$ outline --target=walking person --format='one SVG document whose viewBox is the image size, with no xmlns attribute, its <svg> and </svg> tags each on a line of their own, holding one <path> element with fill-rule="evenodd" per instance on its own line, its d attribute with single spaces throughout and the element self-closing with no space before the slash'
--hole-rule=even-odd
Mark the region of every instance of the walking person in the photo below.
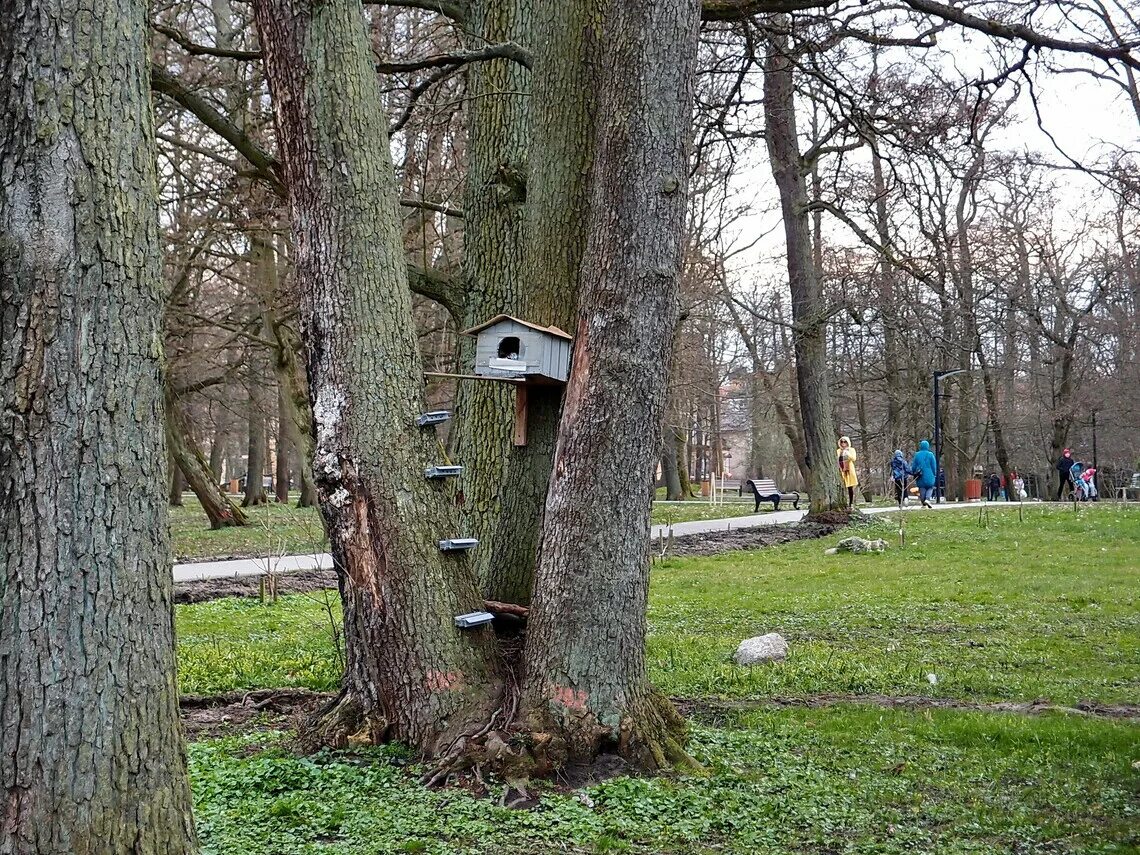
<svg viewBox="0 0 1140 855">
<path fill-rule="evenodd" d="M 995 472 L 992 472 L 988 479 L 987 490 L 987 500 L 991 502 L 997 501 L 1001 493 L 1002 485 L 1002 477 Z"/>
<path fill-rule="evenodd" d="M 894 454 L 890 462 L 890 468 L 892 481 L 894 486 L 895 498 L 897 504 L 901 511 L 904 503 L 907 476 L 910 472 L 902 450 L 895 450 Z"/>
<path fill-rule="evenodd" d="M 848 497 L 848 509 L 854 508 L 855 500 L 855 490 L 858 485 L 858 480 L 855 465 L 857 456 L 848 436 L 841 436 L 839 442 L 837 453 L 841 484 L 847 489 Z"/>
<path fill-rule="evenodd" d="M 1070 473 L 1075 462 L 1072 457 L 1071 449 L 1065 448 L 1061 457 L 1057 460 L 1055 468 L 1057 469 L 1059 476 L 1059 483 L 1057 495 L 1057 501 L 1062 501 L 1064 497 L 1064 492 L 1067 486 L 1071 490 L 1073 486 L 1072 479 Z"/>
<path fill-rule="evenodd" d="M 922 440 L 919 444 L 919 448 L 911 462 L 909 469 L 916 479 L 922 506 L 926 508 L 931 508 L 930 499 L 937 482 L 937 463 L 934 455 L 927 440 Z"/>
</svg>

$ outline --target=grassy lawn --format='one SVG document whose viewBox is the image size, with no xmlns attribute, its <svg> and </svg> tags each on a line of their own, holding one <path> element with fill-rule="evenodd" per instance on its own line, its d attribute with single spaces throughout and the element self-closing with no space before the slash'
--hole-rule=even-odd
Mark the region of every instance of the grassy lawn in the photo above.
<svg viewBox="0 0 1140 855">
<path fill-rule="evenodd" d="M 327 540 L 319 513 L 315 508 L 298 508 L 293 504 L 270 503 L 246 509 L 251 524 L 245 526 L 212 530 L 198 500 L 188 493 L 183 498 L 183 506 L 169 508 L 170 528 L 175 559 L 180 561 L 213 558 L 259 557 L 268 555 L 301 554 L 327 551 Z"/>
<path fill-rule="evenodd" d="M 200 827 L 206 853 L 568 852 L 1139 853 L 1140 840 L 1140 728 L 1133 722 L 1060 714 L 1036 716 L 943 710 L 906 711 L 850 703 L 818 709 L 771 707 L 696 714 L 691 752 L 708 768 L 708 776 L 646 780 L 619 778 L 575 795 L 547 794 L 535 811 L 511 811 L 454 789 L 425 791 L 407 774 L 407 760 L 393 749 L 298 759 L 283 737 L 262 734 L 198 743 L 190 752 Z M 897 520 L 880 520 L 872 531 L 896 544 L 884 555 L 827 557 L 819 540 L 711 558 L 672 559 L 653 567 L 649 652 L 651 678 L 667 692 L 681 697 L 751 699 L 826 694 L 934 696 L 968 701 L 1001 699 L 1140 703 L 1140 509 L 1104 506 L 1080 510 L 1028 507 L 1024 523 L 1009 511 L 991 514 L 989 528 L 980 526 L 976 510 L 907 515 L 907 548 L 897 549 Z M 253 601 L 223 601 L 178 607 L 180 681 L 188 693 L 282 684 L 332 689 L 340 671 L 333 640 L 336 596 L 297 595 L 267 607 Z M 730 665 L 730 655 L 739 639 L 769 630 L 787 635 L 792 650 L 785 663 L 746 670 Z"/>
<path fill-rule="evenodd" d="M 251 522 L 248 526 L 211 530 L 199 503 L 191 494 L 185 494 L 183 507 L 170 508 L 170 527 L 176 560 L 183 561 L 215 558 L 219 559 L 287 554 L 301 554 L 327 551 L 328 543 L 318 511 L 314 508 L 298 508 L 291 504 L 274 503 L 247 509 Z M 653 524 L 666 524 L 752 515 L 754 505 L 752 500 L 740 500 L 733 496 L 730 501 L 714 506 L 700 500 L 655 505 L 652 516 Z M 762 511 L 772 507 L 764 504 Z"/>
</svg>

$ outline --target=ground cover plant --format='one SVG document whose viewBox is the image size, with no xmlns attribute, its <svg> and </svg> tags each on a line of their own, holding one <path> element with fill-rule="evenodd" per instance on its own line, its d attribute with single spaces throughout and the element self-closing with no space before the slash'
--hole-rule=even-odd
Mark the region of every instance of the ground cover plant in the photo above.
<svg viewBox="0 0 1140 855">
<path fill-rule="evenodd" d="M 1035 507 L 991 512 L 987 528 L 975 510 L 907 515 L 907 548 L 897 549 L 898 516 L 874 522 L 875 535 L 895 540 L 887 554 L 825 557 L 821 540 L 708 558 L 669 559 L 654 566 L 651 594 L 649 660 L 653 681 L 686 703 L 694 728 L 693 754 L 708 767 L 708 776 L 649 780 L 619 778 L 572 793 L 545 792 L 533 810 L 514 811 L 455 788 L 426 791 L 406 769 L 410 759 L 391 749 L 303 758 L 292 753 L 287 735 L 237 735 L 195 744 L 191 753 L 199 825 L 207 853 L 526 852 L 1140 852 L 1140 726 L 1132 719 L 1057 713 L 1033 716 L 954 709 L 883 709 L 877 696 L 968 702 L 1048 700 L 1060 704 L 1140 704 L 1140 509 Z M 313 594 L 288 596 L 272 607 L 253 600 L 222 600 L 177 608 L 182 690 L 201 693 L 286 684 L 328 691 L 336 685 L 335 600 Z M 776 666 L 738 670 L 728 659 L 741 637 L 780 630 L 792 643 L 788 661 Z M 865 701 L 816 708 L 774 706 L 773 696 L 816 700 L 850 696 Z"/>
</svg>

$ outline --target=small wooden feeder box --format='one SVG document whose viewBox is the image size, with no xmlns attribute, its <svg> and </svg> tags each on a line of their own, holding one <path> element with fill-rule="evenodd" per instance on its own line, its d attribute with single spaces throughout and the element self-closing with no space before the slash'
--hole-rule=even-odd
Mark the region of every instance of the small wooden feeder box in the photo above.
<svg viewBox="0 0 1140 855">
<path fill-rule="evenodd" d="M 504 314 L 500 314 L 463 332 L 477 338 L 474 372 L 477 376 L 516 382 L 516 398 L 514 442 L 515 446 L 526 446 L 526 433 L 527 385 L 563 385 L 568 381 L 572 339 L 570 334 L 554 326 L 542 326 Z"/>
</svg>

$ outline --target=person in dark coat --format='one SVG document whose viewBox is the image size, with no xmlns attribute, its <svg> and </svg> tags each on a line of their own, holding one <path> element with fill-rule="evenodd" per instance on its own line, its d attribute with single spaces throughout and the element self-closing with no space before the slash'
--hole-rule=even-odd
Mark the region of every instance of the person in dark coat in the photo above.
<svg viewBox="0 0 1140 855">
<path fill-rule="evenodd" d="M 1071 449 L 1065 448 L 1062 455 L 1056 462 L 1056 468 L 1059 474 L 1059 484 L 1057 496 L 1057 501 L 1063 500 L 1066 488 L 1072 489 L 1072 480 L 1070 476 L 1070 472 L 1072 467 L 1075 462 L 1072 457 Z"/>
</svg>

